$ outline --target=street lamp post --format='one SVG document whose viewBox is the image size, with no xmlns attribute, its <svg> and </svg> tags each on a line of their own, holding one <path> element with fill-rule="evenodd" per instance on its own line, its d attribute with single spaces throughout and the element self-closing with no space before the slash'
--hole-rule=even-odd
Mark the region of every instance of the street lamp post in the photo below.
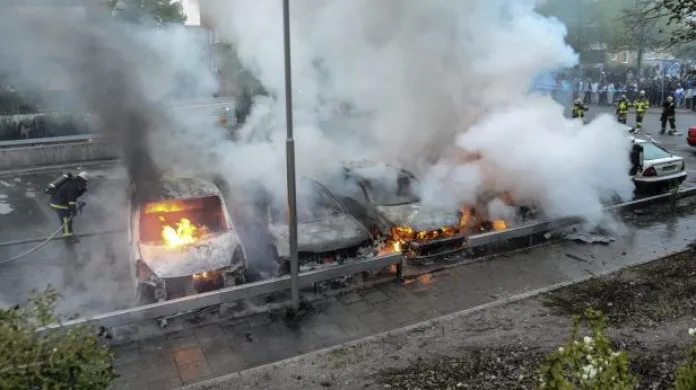
<svg viewBox="0 0 696 390">
<path fill-rule="evenodd" d="M 289 216 L 289 238 L 290 260 L 291 286 L 291 298 L 292 308 L 295 310 L 299 309 L 299 290 L 298 275 L 299 271 L 298 260 L 297 235 L 296 184 L 294 139 L 293 128 L 292 97 L 291 65 L 290 36 L 289 0 L 283 0 L 284 53 L 285 77 L 285 94 L 287 135 L 286 144 L 287 187 Z"/>
</svg>

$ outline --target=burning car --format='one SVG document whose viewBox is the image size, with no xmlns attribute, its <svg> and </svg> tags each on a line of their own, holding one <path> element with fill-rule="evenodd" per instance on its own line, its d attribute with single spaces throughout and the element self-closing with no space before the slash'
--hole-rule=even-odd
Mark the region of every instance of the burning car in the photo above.
<svg viewBox="0 0 696 390">
<path fill-rule="evenodd" d="M 139 299 L 143 301 L 159 301 L 212 290 L 242 282 L 246 263 L 245 251 L 234 228 L 219 188 L 206 180 L 190 177 L 162 177 L 155 188 L 158 194 L 157 199 L 146 202 L 136 202 L 138 188 L 131 186 L 131 214 L 129 230 L 131 272 Z"/>
<path fill-rule="evenodd" d="M 330 191 L 323 185 L 312 179 L 302 177 L 298 179 L 296 192 L 297 196 L 298 244 L 300 270 L 313 269 L 323 265 L 341 263 L 348 259 L 362 257 L 372 253 L 374 247 L 372 238 L 367 228 L 346 211 Z M 280 205 L 265 200 L 261 209 L 281 267 L 281 273 L 289 273 L 289 229 L 287 208 L 284 204 Z"/>
<path fill-rule="evenodd" d="M 482 218 L 486 214 L 475 208 L 443 209 L 422 204 L 417 191 L 419 182 L 415 175 L 407 170 L 379 162 L 371 161 L 353 161 L 344 163 L 344 192 L 346 197 L 342 199 L 350 210 L 376 235 L 381 236 L 384 242 L 381 252 L 400 252 L 411 259 L 423 259 L 457 253 L 464 247 L 467 235 L 481 231 L 502 230 L 506 228 L 506 222 L 501 220 L 491 222 Z"/>
</svg>

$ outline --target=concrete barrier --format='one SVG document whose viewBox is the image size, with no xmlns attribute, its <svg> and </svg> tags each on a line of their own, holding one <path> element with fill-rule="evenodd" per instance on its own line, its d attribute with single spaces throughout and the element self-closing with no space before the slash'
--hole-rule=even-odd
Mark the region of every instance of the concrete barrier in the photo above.
<svg viewBox="0 0 696 390">
<path fill-rule="evenodd" d="M 97 141 L 87 141 L 75 143 L 54 144 L 26 147 L 21 147 L 0 149 L 0 170 L 7 170 L 66 164 L 78 163 L 90 161 L 111 160 L 120 158 L 120 151 L 113 144 Z"/>
</svg>

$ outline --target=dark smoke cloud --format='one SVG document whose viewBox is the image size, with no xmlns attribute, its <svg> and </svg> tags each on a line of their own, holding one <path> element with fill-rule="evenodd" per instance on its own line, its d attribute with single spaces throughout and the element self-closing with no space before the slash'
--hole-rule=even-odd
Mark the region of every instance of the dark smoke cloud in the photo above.
<svg viewBox="0 0 696 390">
<path fill-rule="evenodd" d="M 149 151 L 150 135 L 159 128 L 172 127 L 164 106 L 157 104 L 144 85 L 149 72 L 157 72 L 157 64 L 163 60 L 139 40 L 130 27 L 118 24 L 106 16 L 95 16 L 78 22 L 49 15 L 26 14 L 12 9 L 3 9 L 0 18 L 0 35 L 13 38 L 0 41 L 0 73 L 5 74 L 20 88 L 42 91 L 49 85 L 58 81 L 76 103 L 78 111 L 89 113 L 96 119 L 97 129 L 117 148 L 121 150 L 128 171 L 138 190 L 139 201 L 146 201 L 154 195 L 159 171 Z M 48 100 L 55 98 L 45 93 L 41 98 Z"/>
</svg>

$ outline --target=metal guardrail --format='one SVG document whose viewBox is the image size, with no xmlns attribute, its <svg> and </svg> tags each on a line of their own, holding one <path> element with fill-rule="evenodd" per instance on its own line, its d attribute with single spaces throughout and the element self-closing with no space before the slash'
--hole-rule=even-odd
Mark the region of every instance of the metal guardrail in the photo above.
<svg viewBox="0 0 696 390">
<path fill-rule="evenodd" d="M 91 134 L 85 134 L 81 135 L 62 136 L 54 137 L 47 137 L 23 139 L 19 140 L 0 141 L 0 148 L 9 148 L 30 147 L 34 146 L 47 145 L 71 143 L 79 143 L 90 142 L 99 138 L 99 135 Z"/>
<path fill-rule="evenodd" d="M 474 248 L 484 246 L 507 240 L 534 235 L 583 223 L 583 219 L 578 217 L 567 217 L 554 220 L 528 224 L 496 232 L 483 233 L 469 237 L 468 242 L 468 248 Z M 678 199 L 696 194 L 696 186 L 679 190 L 676 194 L 667 193 L 610 206 L 604 208 L 604 212 L 611 212 L 615 213 L 638 207 L 642 207 L 667 201 L 674 196 Z"/>
<path fill-rule="evenodd" d="M 42 328 L 41 331 L 90 323 L 105 328 L 110 328 L 168 316 L 173 314 L 191 311 L 220 304 L 272 293 L 289 289 L 291 284 L 290 275 L 280 277 L 252 283 L 226 288 L 219 290 L 122 310 L 86 318 L 72 320 Z M 328 268 L 306 272 L 299 275 L 299 283 L 300 287 L 310 286 L 318 282 L 389 266 L 401 264 L 403 257 L 399 254 L 385 256 L 357 261 Z"/>
<path fill-rule="evenodd" d="M 290 289 L 290 275 L 281 277 L 176 299 L 68 321 L 39 329 L 42 331 L 91 323 L 99 327 L 110 328 L 173 315 L 177 313 L 187 312 L 219 304 Z M 298 275 L 300 287 L 309 286 L 318 282 L 394 265 L 402 266 L 405 259 L 399 254 L 359 260 L 350 263 L 307 272 Z M 583 219 L 576 217 L 567 217 L 555 220 L 532 223 L 502 231 L 478 234 L 468 238 L 467 247 L 472 248 L 480 247 L 512 239 L 533 235 L 582 223 Z M 667 201 L 675 195 L 668 193 L 604 208 L 608 212 L 617 212 Z M 696 186 L 678 191 L 675 197 L 680 198 L 696 194 Z"/>
<path fill-rule="evenodd" d="M 90 142 L 101 137 L 97 134 L 81 134 L 79 135 L 48 137 L 40 137 L 27 139 L 4 141 L 0 141 L 0 149 L 5 148 L 9 148 L 26 147 L 57 144 Z M 205 107 L 225 106 L 234 102 L 234 99 L 231 98 L 227 99 L 219 99 L 203 100 L 195 102 L 189 102 L 185 105 L 175 105 L 174 108 L 179 109 L 193 109 Z"/>
</svg>

